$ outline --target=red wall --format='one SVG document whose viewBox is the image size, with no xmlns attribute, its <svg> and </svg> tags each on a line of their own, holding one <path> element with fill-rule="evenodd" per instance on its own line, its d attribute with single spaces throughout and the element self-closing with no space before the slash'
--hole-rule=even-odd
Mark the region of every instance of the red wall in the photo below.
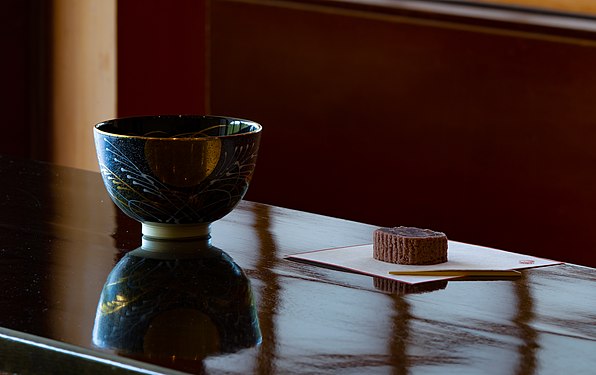
<svg viewBox="0 0 596 375">
<path fill-rule="evenodd" d="M 206 21 L 206 5 L 204 0 L 123 0 L 118 2 L 118 116 L 161 114 L 203 114 L 206 110 L 206 74 L 205 53 Z"/>
<path fill-rule="evenodd" d="M 211 9 L 211 100 L 213 112 L 249 118 L 263 124 L 263 133 L 255 175 L 247 199 L 384 226 L 410 225 L 444 231 L 450 239 L 596 267 L 596 237 L 592 234 L 596 201 L 596 176 L 594 172 L 596 129 L 596 33 L 581 34 L 571 42 L 558 37 L 563 31 L 534 28 L 535 34 L 511 32 L 513 27 L 529 29 L 530 25 L 491 25 L 480 32 L 469 24 L 483 19 L 457 20 L 444 24 L 419 22 L 437 15 L 421 13 L 417 19 L 407 14 L 394 23 L 382 16 L 393 9 L 365 10 L 369 17 L 317 8 L 306 9 L 261 2 L 213 1 Z M 243 58 L 230 58 L 230 51 Z"/>
</svg>

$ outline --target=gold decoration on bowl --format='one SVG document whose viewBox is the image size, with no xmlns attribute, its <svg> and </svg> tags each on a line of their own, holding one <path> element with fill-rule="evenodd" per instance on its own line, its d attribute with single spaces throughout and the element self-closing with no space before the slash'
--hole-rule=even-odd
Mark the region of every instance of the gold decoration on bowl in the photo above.
<svg viewBox="0 0 596 375">
<path fill-rule="evenodd" d="M 161 139 L 148 139 L 145 145 L 145 157 L 150 169 L 154 173 L 155 177 L 163 183 L 178 187 L 185 187 L 197 185 L 210 175 L 216 167 L 219 161 L 221 152 L 221 140 L 217 138 L 204 138 L 191 141 L 187 139 L 182 142 L 173 142 L 170 140 L 165 142 Z"/>
</svg>

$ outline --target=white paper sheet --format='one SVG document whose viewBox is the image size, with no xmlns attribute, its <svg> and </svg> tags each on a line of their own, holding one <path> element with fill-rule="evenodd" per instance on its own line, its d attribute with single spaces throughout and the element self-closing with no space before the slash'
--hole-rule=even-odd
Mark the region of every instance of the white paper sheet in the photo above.
<svg viewBox="0 0 596 375">
<path fill-rule="evenodd" d="M 448 262 L 435 265 L 418 266 L 394 264 L 375 260 L 372 255 L 374 250 L 372 244 L 315 251 L 291 255 L 288 259 L 311 262 L 317 264 L 335 267 L 349 271 L 401 281 L 406 283 L 413 284 L 442 280 L 453 279 L 460 276 L 426 276 L 390 275 L 389 271 L 438 270 L 507 270 L 520 269 L 562 264 L 561 262 L 479 246 L 453 241 L 448 241 Z"/>
</svg>

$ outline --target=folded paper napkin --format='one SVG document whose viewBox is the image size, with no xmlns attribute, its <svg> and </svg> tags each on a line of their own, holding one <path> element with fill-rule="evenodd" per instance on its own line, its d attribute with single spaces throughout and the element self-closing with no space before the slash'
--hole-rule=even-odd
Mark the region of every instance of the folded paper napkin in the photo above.
<svg viewBox="0 0 596 375">
<path fill-rule="evenodd" d="M 286 258 L 329 267 L 329 266 L 363 274 L 390 279 L 412 284 L 451 279 L 462 277 L 457 275 L 443 276 L 399 275 L 392 275 L 388 272 L 429 271 L 447 271 L 451 270 L 466 271 L 475 271 L 486 270 L 490 271 L 507 270 L 513 270 L 561 264 L 560 262 L 480 246 L 467 244 L 454 241 L 448 241 L 448 262 L 434 265 L 402 265 L 378 261 L 373 258 L 373 244 L 320 250 L 292 255 Z"/>
</svg>

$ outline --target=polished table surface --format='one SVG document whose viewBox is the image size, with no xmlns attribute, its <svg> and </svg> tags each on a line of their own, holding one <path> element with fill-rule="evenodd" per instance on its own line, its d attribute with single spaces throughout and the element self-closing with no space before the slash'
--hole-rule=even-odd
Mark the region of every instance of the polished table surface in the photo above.
<svg viewBox="0 0 596 375">
<path fill-rule="evenodd" d="M 460 280 L 417 286 L 384 282 L 366 276 L 289 261 L 283 257 L 298 252 L 370 243 L 374 226 L 244 201 L 230 215 L 212 225 L 212 244 L 233 259 L 237 278 L 232 282 L 213 273 L 206 260 L 199 264 L 186 260 L 150 260 L 148 264 L 180 267 L 190 264 L 197 274 L 185 280 L 177 270 L 160 279 L 160 288 L 135 297 L 153 309 L 168 302 L 175 309 L 176 299 L 165 298 L 186 289 L 196 294 L 211 293 L 200 308 L 213 312 L 213 305 L 237 307 L 238 318 L 255 311 L 262 339 L 230 349 L 223 341 L 240 343 L 252 327 L 239 325 L 240 318 L 211 330 L 209 323 L 198 323 L 183 313 L 162 320 L 158 315 L 130 337 L 136 346 L 118 348 L 92 340 L 95 326 L 108 324 L 95 318 L 98 305 L 128 309 L 125 292 L 106 303 L 101 290 L 113 271 L 141 245 L 140 225 L 119 213 L 107 196 L 98 173 L 59 167 L 43 163 L 0 157 L 0 281 L 3 289 L 0 299 L 0 373 L 187 373 L 330 374 L 596 374 L 596 269 L 573 265 L 563 265 L 525 270 L 521 278 L 513 280 Z M 120 334 L 144 319 L 142 314 L 127 320 L 133 309 L 120 317 L 128 323 L 108 325 L 110 334 Z M 248 289 L 229 290 L 246 275 Z M 253 298 L 253 302 L 235 297 L 238 290 Z M 201 279 L 205 288 L 184 281 Z"/>
</svg>

